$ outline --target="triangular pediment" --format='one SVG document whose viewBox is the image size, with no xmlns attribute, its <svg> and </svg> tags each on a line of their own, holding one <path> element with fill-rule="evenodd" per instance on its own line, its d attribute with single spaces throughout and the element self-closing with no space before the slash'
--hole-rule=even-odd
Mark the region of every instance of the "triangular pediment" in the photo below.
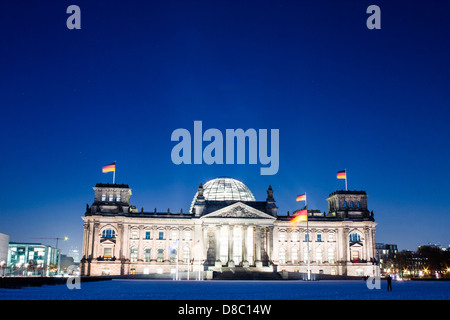
<svg viewBox="0 0 450 320">
<path fill-rule="evenodd" d="M 201 217 L 201 219 L 208 218 L 243 218 L 264 219 L 270 219 L 275 220 L 276 218 L 268 214 L 256 209 L 241 202 L 237 202 L 233 204 L 215 211 L 209 213 Z"/>
<path fill-rule="evenodd" d="M 103 245 L 115 245 L 116 242 L 115 239 L 103 239 L 99 241 L 101 242 L 100 243 Z"/>
</svg>

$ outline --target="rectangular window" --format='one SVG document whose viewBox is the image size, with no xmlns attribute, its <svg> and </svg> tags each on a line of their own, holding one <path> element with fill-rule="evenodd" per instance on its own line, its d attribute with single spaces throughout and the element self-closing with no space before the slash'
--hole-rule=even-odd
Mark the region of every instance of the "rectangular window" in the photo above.
<svg viewBox="0 0 450 320">
<path fill-rule="evenodd" d="M 309 234 L 305 234 L 305 240 L 303 241 L 308 242 L 309 240 Z"/>
<path fill-rule="evenodd" d="M 145 239 L 147 240 L 151 239 L 150 234 L 151 236 L 150 231 L 146 231 L 145 234 Z"/>
<path fill-rule="evenodd" d="M 132 239 L 138 239 L 138 232 L 137 231 L 133 231 L 132 234 Z"/>
<path fill-rule="evenodd" d="M 109 201 L 111 201 L 112 202 L 114 197 L 113 194 L 110 194 L 109 197 Z"/>
<path fill-rule="evenodd" d="M 185 239 L 186 241 L 190 241 L 191 239 L 191 235 L 190 231 L 186 231 L 185 234 Z"/>
<path fill-rule="evenodd" d="M 164 232 L 159 232 L 158 239 L 159 240 L 164 240 Z"/>
<path fill-rule="evenodd" d="M 291 239 L 293 242 L 297 242 L 298 240 L 298 234 L 297 232 L 293 232 L 292 234 L 291 232 Z"/>
<path fill-rule="evenodd" d="M 104 256 L 105 258 L 109 258 L 112 257 L 112 248 L 104 248 Z"/>
<path fill-rule="evenodd" d="M 317 234 L 317 242 L 322 242 L 321 234 Z"/>
<path fill-rule="evenodd" d="M 101 199 L 102 201 L 106 201 L 106 194 L 102 194 L 102 198 Z"/>
<path fill-rule="evenodd" d="M 121 196 L 119 193 L 116 197 L 116 201 L 119 202 L 121 202 Z"/>
<path fill-rule="evenodd" d="M 280 242 L 284 242 L 286 240 L 286 236 L 285 232 L 281 232 L 280 234 L 279 232 L 279 240 Z"/>
<path fill-rule="evenodd" d="M 172 231 L 171 234 L 171 240 L 177 240 L 178 238 L 178 233 L 176 231 Z"/>
</svg>

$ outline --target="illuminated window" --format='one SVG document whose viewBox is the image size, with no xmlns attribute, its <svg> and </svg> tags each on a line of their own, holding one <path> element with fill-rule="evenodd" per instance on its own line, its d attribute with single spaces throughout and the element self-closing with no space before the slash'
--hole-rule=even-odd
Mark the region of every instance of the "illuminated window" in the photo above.
<svg viewBox="0 0 450 320">
<path fill-rule="evenodd" d="M 284 248 L 281 248 L 279 251 L 279 263 L 281 264 L 285 264 L 286 260 L 285 262 L 286 256 L 286 252 Z"/>
<path fill-rule="evenodd" d="M 188 246 L 185 246 L 183 249 L 183 261 L 184 263 L 188 263 L 189 262 L 190 254 L 190 250 Z"/>
<path fill-rule="evenodd" d="M 329 247 L 328 250 L 328 262 L 331 263 L 335 263 L 335 253 L 333 247 Z"/>
<path fill-rule="evenodd" d="M 121 196 L 119 193 L 116 197 L 116 201 L 119 202 L 121 201 Z"/>
<path fill-rule="evenodd" d="M 112 257 L 112 248 L 104 248 L 104 252 L 103 256 L 106 258 L 108 258 Z"/>
<path fill-rule="evenodd" d="M 315 255 L 315 259 L 316 263 L 322 263 L 322 250 L 320 247 L 316 249 Z"/>
<path fill-rule="evenodd" d="M 170 262 L 176 262 L 177 255 L 177 251 L 178 250 L 174 249 L 170 251 Z"/>
<path fill-rule="evenodd" d="M 144 261 L 146 262 L 150 262 L 151 260 L 151 249 L 145 249 L 144 254 Z"/>
<path fill-rule="evenodd" d="M 297 242 L 298 240 L 298 234 L 297 232 L 293 232 L 292 234 L 291 232 L 291 239 L 293 242 Z"/>
<path fill-rule="evenodd" d="M 297 248 L 295 248 L 295 247 L 291 249 L 291 260 L 294 264 L 297 261 L 298 257 L 298 253 Z"/>
<path fill-rule="evenodd" d="M 157 262 L 163 262 L 164 260 L 164 250 L 162 249 L 158 249 L 157 254 Z"/>
<path fill-rule="evenodd" d="M 113 194 L 110 194 L 109 197 L 109 201 L 111 201 L 112 202 L 114 197 Z"/>
<path fill-rule="evenodd" d="M 130 261 L 133 262 L 137 262 L 137 256 L 138 254 L 137 247 L 134 246 L 130 248 Z"/>
<path fill-rule="evenodd" d="M 308 260 L 308 249 L 306 245 L 303 249 L 303 259 L 306 264 Z"/>
<path fill-rule="evenodd" d="M 106 194 L 102 194 L 102 199 L 101 197 L 102 201 L 106 201 Z"/>
</svg>

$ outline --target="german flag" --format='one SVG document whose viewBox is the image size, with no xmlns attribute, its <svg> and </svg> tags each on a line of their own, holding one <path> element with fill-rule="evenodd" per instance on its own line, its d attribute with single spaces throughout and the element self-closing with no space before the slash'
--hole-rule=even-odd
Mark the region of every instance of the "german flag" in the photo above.
<svg viewBox="0 0 450 320">
<path fill-rule="evenodd" d="M 306 193 L 299 195 L 296 197 L 296 201 L 306 201 Z"/>
<path fill-rule="evenodd" d="M 294 211 L 293 215 L 291 219 L 291 222 L 296 223 L 303 221 L 307 221 L 308 219 L 307 209 L 302 209 L 304 210 L 298 210 Z"/>
<path fill-rule="evenodd" d="M 115 168 L 116 166 L 115 161 L 114 163 L 107 165 L 102 168 L 102 172 L 104 173 L 111 172 L 115 172 Z"/>
<path fill-rule="evenodd" d="M 337 179 L 346 179 L 346 170 L 341 170 L 343 171 L 338 171 L 337 174 Z"/>
</svg>

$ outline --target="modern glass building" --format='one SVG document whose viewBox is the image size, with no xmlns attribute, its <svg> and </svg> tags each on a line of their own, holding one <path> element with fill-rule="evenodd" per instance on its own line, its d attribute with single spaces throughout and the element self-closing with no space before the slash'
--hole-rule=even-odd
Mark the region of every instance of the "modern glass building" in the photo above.
<svg viewBox="0 0 450 320">
<path fill-rule="evenodd" d="M 17 276 L 31 276 L 36 275 L 45 276 L 56 275 L 58 268 L 58 263 L 60 255 L 60 250 L 44 244 L 36 243 L 22 243 L 10 242 L 9 244 L 7 268 L 6 269 L 8 275 Z"/>
</svg>

